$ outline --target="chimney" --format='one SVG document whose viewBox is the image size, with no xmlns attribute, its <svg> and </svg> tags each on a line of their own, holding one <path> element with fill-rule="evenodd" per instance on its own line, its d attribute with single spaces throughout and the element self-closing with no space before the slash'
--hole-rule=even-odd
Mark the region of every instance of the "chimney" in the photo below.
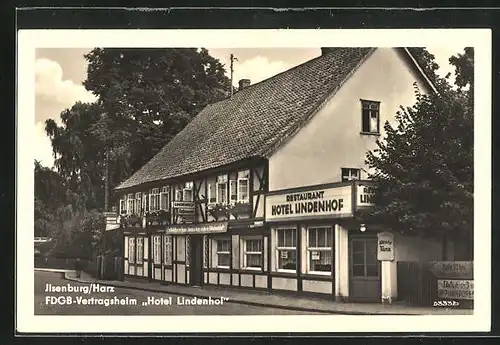
<svg viewBox="0 0 500 345">
<path fill-rule="evenodd" d="M 328 47 L 322 47 L 321 50 L 321 55 L 323 55 L 327 54 L 335 49 L 336 48 Z"/>
<path fill-rule="evenodd" d="M 242 79 L 240 80 L 239 81 L 239 91 L 240 91 L 245 88 L 249 86 L 251 83 L 252 82 L 248 79 Z"/>
</svg>

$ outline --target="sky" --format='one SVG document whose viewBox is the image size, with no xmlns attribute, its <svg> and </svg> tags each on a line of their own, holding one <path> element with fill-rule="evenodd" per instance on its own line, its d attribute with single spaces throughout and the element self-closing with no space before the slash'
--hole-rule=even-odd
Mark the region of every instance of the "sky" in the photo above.
<svg viewBox="0 0 500 345">
<path fill-rule="evenodd" d="M 46 119 L 53 119 L 59 123 L 60 113 L 69 108 L 77 101 L 92 102 L 95 98 L 92 94 L 86 91 L 82 83 L 86 78 L 87 65 L 84 56 L 93 48 L 45 48 L 36 50 L 35 73 L 35 124 L 36 128 L 35 141 L 35 159 L 41 162 L 44 166 L 53 167 L 54 163 L 51 144 L 44 130 Z M 290 48 L 262 49 L 256 48 L 232 49 L 213 49 L 207 48 L 212 56 L 220 60 L 226 67 L 226 71 L 229 78 L 229 57 L 231 53 L 238 59 L 234 64 L 234 72 L 233 83 L 236 87 L 240 79 L 250 79 L 252 84 L 261 81 L 320 55 L 320 48 Z M 443 76 L 450 72 L 454 75 L 454 70 L 448 61 L 449 57 L 463 51 L 463 47 L 450 45 L 448 46 L 426 47 L 434 55 L 440 67 L 439 74 Z"/>
</svg>

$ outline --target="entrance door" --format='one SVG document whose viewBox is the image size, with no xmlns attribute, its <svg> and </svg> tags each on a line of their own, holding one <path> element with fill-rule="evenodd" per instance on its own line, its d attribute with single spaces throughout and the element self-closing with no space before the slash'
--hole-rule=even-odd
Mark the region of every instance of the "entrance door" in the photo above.
<svg viewBox="0 0 500 345">
<path fill-rule="evenodd" d="M 199 235 L 191 235 L 190 243 L 191 247 L 190 254 L 190 271 L 189 269 L 190 277 L 190 285 L 197 286 L 201 286 L 203 282 L 203 236 Z"/>
<path fill-rule="evenodd" d="M 380 302 L 381 296 L 380 264 L 377 259 L 377 237 L 372 237 L 353 236 L 349 238 L 349 256 L 350 260 L 349 267 L 350 274 L 349 295 L 350 300 L 362 302 Z"/>
</svg>

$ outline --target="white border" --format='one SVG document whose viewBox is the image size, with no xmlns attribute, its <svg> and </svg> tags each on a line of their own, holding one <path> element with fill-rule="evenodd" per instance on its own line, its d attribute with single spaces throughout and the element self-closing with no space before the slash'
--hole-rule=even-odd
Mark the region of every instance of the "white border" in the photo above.
<svg viewBox="0 0 500 345">
<path fill-rule="evenodd" d="M 193 332 L 417 332 L 490 331 L 491 299 L 491 111 L 491 29 L 458 29 L 322 30 L 20 30 L 18 36 L 17 169 L 17 241 L 16 254 L 17 264 L 16 325 L 19 332 Z M 475 47 L 475 168 L 474 176 L 475 192 L 474 218 L 475 238 L 474 245 L 475 259 L 475 309 L 473 315 L 379 316 L 322 315 L 318 316 L 80 316 L 35 316 L 33 298 L 34 277 L 33 270 L 33 212 L 34 183 L 32 138 L 34 137 L 35 48 L 130 47 L 193 47 L 226 48 L 233 46 L 240 48 L 276 48 L 337 46 L 352 47 L 376 46 L 381 47 L 438 46 L 450 43 Z"/>
</svg>

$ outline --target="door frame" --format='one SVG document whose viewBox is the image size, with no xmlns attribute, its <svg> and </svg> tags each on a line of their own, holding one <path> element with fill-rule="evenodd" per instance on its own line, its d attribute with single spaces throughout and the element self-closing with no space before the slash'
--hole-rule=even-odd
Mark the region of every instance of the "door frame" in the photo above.
<svg viewBox="0 0 500 345">
<path fill-rule="evenodd" d="M 382 293 L 382 267 L 381 262 L 377 260 L 378 270 L 378 275 L 377 280 L 375 277 L 372 279 L 354 279 L 352 270 L 353 258 L 352 242 L 359 239 L 364 240 L 372 240 L 377 244 L 377 234 L 370 234 L 348 233 L 348 265 L 349 287 L 349 301 L 358 302 L 380 302 Z M 361 281 L 373 281 L 378 280 L 378 287 L 379 295 L 376 300 L 369 297 L 365 298 L 361 296 L 353 296 L 353 288 L 352 290 L 354 280 Z M 366 241 L 365 243 L 365 263 L 366 261 Z"/>
<path fill-rule="evenodd" d="M 204 282 L 203 257 L 203 252 L 204 246 L 203 235 L 190 235 L 190 247 L 189 270 L 189 285 L 194 286 L 203 286 Z"/>
</svg>

